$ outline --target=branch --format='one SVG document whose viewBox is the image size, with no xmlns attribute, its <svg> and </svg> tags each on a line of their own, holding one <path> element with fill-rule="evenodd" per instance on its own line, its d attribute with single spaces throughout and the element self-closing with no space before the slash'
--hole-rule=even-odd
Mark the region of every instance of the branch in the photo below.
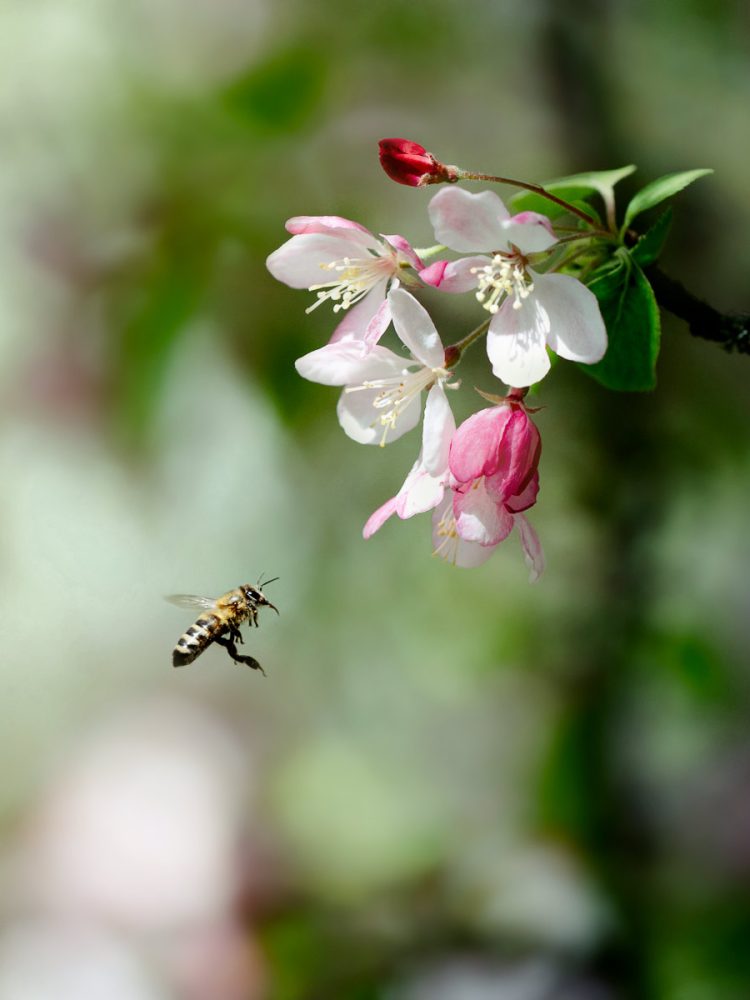
<svg viewBox="0 0 750 1000">
<path fill-rule="evenodd" d="M 695 297 L 678 282 L 666 276 L 657 267 L 648 267 L 646 273 L 660 306 L 674 315 L 686 321 L 693 336 L 722 344 L 727 351 L 750 354 L 750 314 L 723 314 L 704 302 Z"/>
</svg>

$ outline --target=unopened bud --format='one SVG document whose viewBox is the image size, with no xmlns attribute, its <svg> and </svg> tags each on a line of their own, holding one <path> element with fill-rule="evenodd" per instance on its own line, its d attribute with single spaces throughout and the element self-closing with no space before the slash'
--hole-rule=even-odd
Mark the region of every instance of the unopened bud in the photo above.
<svg viewBox="0 0 750 1000">
<path fill-rule="evenodd" d="M 381 165 L 390 178 L 404 185 L 415 186 L 445 182 L 455 182 L 458 178 L 457 168 L 443 164 L 417 142 L 399 138 L 388 138 L 379 141 L 379 153 Z"/>
</svg>

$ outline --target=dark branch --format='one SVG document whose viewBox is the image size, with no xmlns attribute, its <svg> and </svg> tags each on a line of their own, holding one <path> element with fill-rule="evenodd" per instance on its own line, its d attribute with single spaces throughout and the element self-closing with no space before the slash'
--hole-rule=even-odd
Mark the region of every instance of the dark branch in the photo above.
<svg viewBox="0 0 750 1000">
<path fill-rule="evenodd" d="M 678 282 L 666 276 L 657 267 L 649 267 L 646 272 L 660 306 L 686 322 L 693 336 L 719 343 L 728 351 L 750 354 L 750 314 L 723 314 L 691 294 Z"/>
</svg>

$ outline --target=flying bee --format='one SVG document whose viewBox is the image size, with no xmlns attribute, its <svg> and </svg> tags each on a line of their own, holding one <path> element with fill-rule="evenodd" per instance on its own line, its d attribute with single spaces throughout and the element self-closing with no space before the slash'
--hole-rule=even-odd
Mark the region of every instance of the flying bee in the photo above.
<svg viewBox="0 0 750 1000">
<path fill-rule="evenodd" d="M 265 596 L 261 588 L 278 579 L 278 577 L 256 585 L 244 584 L 215 599 L 191 595 L 171 595 L 165 599 L 180 607 L 200 610 L 200 615 L 178 640 L 173 651 L 173 666 L 178 667 L 191 663 L 214 642 L 226 648 L 231 658 L 237 663 L 243 663 L 264 673 L 262 667 L 254 657 L 238 654 L 236 643 L 244 643 L 239 627 L 247 621 L 258 627 L 258 609 L 263 606 L 271 607 L 278 614 L 278 610 Z"/>
</svg>

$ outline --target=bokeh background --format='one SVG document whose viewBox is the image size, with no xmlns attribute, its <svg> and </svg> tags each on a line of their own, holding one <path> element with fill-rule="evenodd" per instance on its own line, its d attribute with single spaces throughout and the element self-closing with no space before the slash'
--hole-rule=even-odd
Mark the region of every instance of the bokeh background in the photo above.
<svg viewBox="0 0 750 1000">
<path fill-rule="evenodd" d="M 336 391 L 301 381 L 292 361 L 328 338 L 332 316 L 269 277 L 263 264 L 291 214 L 340 214 L 427 246 L 429 192 L 392 185 L 377 164 L 376 140 L 396 134 L 416 138 L 449 163 L 538 180 L 581 170 L 639 164 L 622 194 L 668 171 L 711 165 L 717 173 L 682 194 L 663 268 L 724 311 L 748 309 L 750 74 L 747 5 L 729 0 L 523 0 L 410 3 L 405 0 L 5 0 L 0 6 L 0 385 L 0 552 L 0 1000 L 745 1000 L 750 994 L 750 681 L 748 361 L 691 338 L 683 324 L 666 317 L 657 393 L 609 395 L 573 365 L 559 365 L 541 387 L 542 493 L 532 516 L 547 549 L 547 574 L 532 588 L 514 538 L 478 570 L 458 571 L 430 557 L 429 517 L 391 523 L 366 544 L 359 533 L 368 514 L 398 488 L 416 453 L 413 435 L 382 450 L 355 446 L 336 425 Z M 171 591 L 216 594 L 263 573 L 282 578 L 268 589 L 282 615 L 264 614 L 248 648 L 268 669 L 265 680 L 212 650 L 189 669 L 173 672 L 169 652 L 190 617 L 161 601 Z M 429 299 L 447 343 L 474 325 L 466 301 Z M 495 387 L 480 350 L 462 369 L 465 386 Z M 469 392 L 459 393 L 458 410 L 476 408 Z"/>
</svg>

